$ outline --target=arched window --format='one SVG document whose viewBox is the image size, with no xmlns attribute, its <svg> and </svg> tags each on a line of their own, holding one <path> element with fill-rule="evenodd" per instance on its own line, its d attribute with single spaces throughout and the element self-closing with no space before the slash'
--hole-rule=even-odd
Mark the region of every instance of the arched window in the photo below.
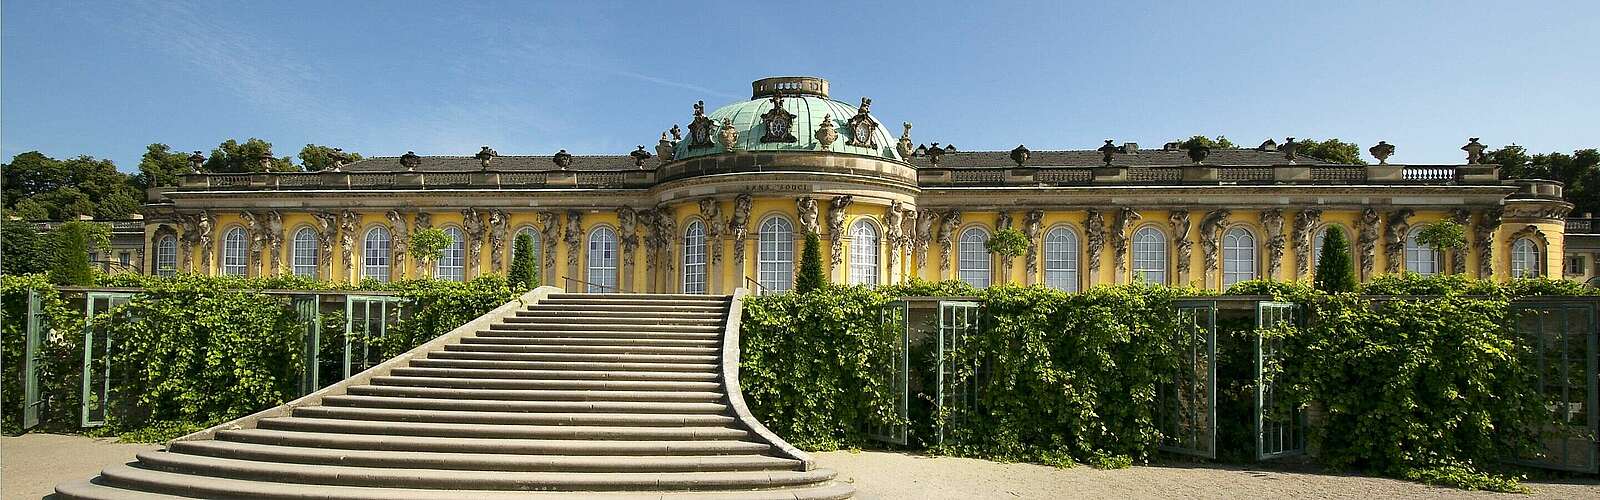
<svg viewBox="0 0 1600 500">
<path fill-rule="evenodd" d="M 464 281 L 465 277 L 464 268 L 465 264 L 464 235 L 460 229 L 455 227 L 449 227 L 444 230 L 451 241 L 443 250 L 436 264 L 435 277 L 439 279 L 453 281 Z"/>
<path fill-rule="evenodd" d="M 1529 278 L 1538 277 L 1541 273 L 1538 245 L 1529 238 L 1519 238 L 1513 242 L 1511 249 L 1510 273 L 1512 278 Z"/>
<path fill-rule="evenodd" d="M 1166 238 L 1160 230 L 1152 227 L 1145 227 L 1137 230 L 1132 239 L 1132 264 L 1131 268 L 1132 276 L 1150 283 L 1161 284 L 1167 284 L 1166 276 L 1168 265 Z"/>
<path fill-rule="evenodd" d="M 850 258 L 849 270 L 850 274 L 849 284 L 875 286 L 879 284 L 879 266 L 878 233 L 874 225 L 866 219 L 859 219 L 852 226 L 849 233 L 851 237 Z"/>
<path fill-rule="evenodd" d="M 389 282 L 390 232 L 384 227 L 373 227 L 366 234 L 364 238 L 364 276 L 381 282 Z"/>
<path fill-rule="evenodd" d="M 1044 243 L 1044 276 L 1046 285 L 1059 290 L 1070 291 L 1077 291 L 1079 282 L 1078 263 L 1078 243 L 1077 236 L 1072 231 L 1065 228 L 1054 228 L 1046 235 Z"/>
<path fill-rule="evenodd" d="M 706 264 L 707 248 L 705 226 L 702 221 L 696 220 L 688 225 L 685 231 L 683 254 L 683 292 L 690 294 L 703 294 L 707 292 L 706 282 L 707 278 Z"/>
<path fill-rule="evenodd" d="M 1237 227 L 1228 231 L 1223 238 L 1222 286 L 1224 289 L 1238 282 L 1255 279 L 1257 275 L 1256 243 L 1253 236 L 1246 228 Z"/>
<path fill-rule="evenodd" d="M 792 224 L 788 220 L 775 216 L 764 220 L 759 227 L 758 240 L 758 281 L 764 294 L 787 291 L 792 288 L 794 268 L 794 232 Z"/>
<path fill-rule="evenodd" d="M 617 235 L 612 229 L 605 227 L 600 227 L 593 230 L 589 236 L 588 243 L 587 292 L 592 293 L 606 293 L 618 291 L 616 286 L 618 282 L 618 265 Z"/>
<path fill-rule="evenodd" d="M 1423 229 L 1422 227 L 1415 227 L 1407 234 L 1404 245 L 1404 258 L 1405 266 L 1408 271 L 1424 275 L 1433 275 L 1440 271 L 1442 257 L 1441 253 L 1430 247 L 1421 243 L 1418 238 Z"/>
<path fill-rule="evenodd" d="M 223 243 L 222 266 L 222 274 L 233 276 L 246 276 L 248 243 L 245 230 L 236 226 L 225 234 Z"/>
<path fill-rule="evenodd" d="M 535 269 L 539 269 L 542 264 L 540 257 L 540 253 L 542 249 L 540 242 L 540 233 L 531 227 L 524 227 L 517 232 L 517 238 L 526 235 L 530 237 L 533 246 L 532 259 Z M 515 258 L 515 239 L 513 239 L 513 250 L 512 257 Z"/>
<path fill-rule="evenodd" d="M 155 264 L 154 273 L 159 276 L 172 276 L 176 274 L 177 266 L 177 237 L 170 235 L 166 235 L 159 238 L 156 245 Z"/>
<path fill-rule="evenodd" d="M 990 255 L 986 246 L 990 234 L 985 229 L 977 227 L 967 229 L 961 233 L 958 251 L 958 275 L 959 279 L 975 287 L 982 288 L 989 286 L 991 279 Z"/>
<path fill-rule="evenodd" d="M 307 227 L 296 230 L 291 247 L 291 265 L 293 274 L 299 277 L 316 278 L 318 273 L 319 237 L 313 229 Z"/>
</svg>

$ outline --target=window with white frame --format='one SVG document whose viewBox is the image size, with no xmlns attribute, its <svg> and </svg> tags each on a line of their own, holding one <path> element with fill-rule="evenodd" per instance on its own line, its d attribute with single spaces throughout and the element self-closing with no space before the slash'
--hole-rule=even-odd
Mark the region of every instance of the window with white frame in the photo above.
<svg viewBox="0 0 1600 500">
<path fill-rule="evenodd" d="M 1405 267 L 1407 271 L 1424 275 L 1432 275 L 1440 272 L 1442 261 L 1442 254 L 1431 247 L 1426 245 L 1418 240 L 1423 228 L 1419 226 L 1412 229 L 1406 236 L 1404 246 L 1404 257 Z"/>
<path fill-rule="evenodd" d="M 849 233 L 851 237 L 850 258 L 849 270 L 850 274 L 849 284 L 875 286 L 879 284 L 879 254 L 878 233 L 876 227 L 866 219 L 859 219 L 852 226 Z"/>
<path fill-rule="evenodd" d="M 985 229 L 977 227 L 965 229 L 961 234 L 958 246 L 958 278 L 972 286 L 980 288 L 989 287 L 991 280 L 991 263 L 990 254 L 986 246 L 990 235 Z"/>
<path fill-rule="evenodd" d="M 1511 251 L 1510 275 L 1514 278 L 1531 278 L 1540 276 L 1539 251 L 1536 243 L 1528 238 L 1519 238 L 1512 243 Z"/>
<path fill-rule="evenodd" d="M 774 216 L 763 221 L 759 227 L 758 236 L 758 281 L 763 293 L 771 293 L 789 291 L 792 287 L 794 268 L 794 230 L 792 224 L 785 218 Z"/>
<path fill-rule="evenodd" d="M 599 227 L 592 231 L 588 239 L 587 268 L 587 289 L 589 293 L 608 293 L 617 291 L 618 275 L 617 261 L 618 263 L 617 237 L 616 232 L 607 227 Z"/>
<path fill-rule="evenodd" d="M 704 223 L 698 219 L 690 223 L 685 230 L 683 249 L 683 293 L 694 294 L 707 294 L 707 243 Z"/>
<path fill-rule="evenodd" d="M 1238 282 L 1251 280 L 1257 278 L 1257 261 L 1256 242 L 1251 232 L 1242 227 L 1234 227 L 1225 234 L 1223 240 L 1222 285 L 1224 289 Z"/>
<path fill-rule="evenodd" d="M 247 275 L 248 243 L 246 233 L 243 228 L 235 227 L 226 233 L 223 240 L 222 269 L 222 274 L 233 276 L 243 276 Z"/>
<path fill-rule="evenodd" d="M 1145 227 L 1136 231 L 1132 239 L 1132 264 L 1131 269 L 1132 277 L 1149 283 L 1162 284 L 1167 284 L 1167 276 L 1168 260 L 1166 238 L 1161 231 L 1153 227 Z"/>
<path fill-rule="evenodd" d="M 316 278 L 318 273 L 319 237 L 313 229 L 307 227 L 297 230 L 293 238 L 291 246 L 291 265 L 293 274 L 298 277 Z"/>
<path fill-rule="evenodd" d="M 1077 291 L 1079 286 L 1078 257 L 1078 242 L 1076 234 L 1067 228 L 1056 228 L 1048 232 L 1044 241 L 1044 276 L 1046 285 L 1059 290 L 1068 291 Z"/>
<path fill-rule="evenodd" d="M 155 266 L 154 273 L 159 276 L 172 276 L 176 274 L 177 268 L 177 237 L 170 235 L 165 235 L 158 239 L 157 244 Z"/>
<path fill-rule="evenodd" d="M 435 267 L 435 277 L 442 280 L 455 281 L 465 281 L 465 268 L 464 234 L 459 228 L 449 227 L 444 230 L 451 241 L 443 250 Z"/>
<path fill-rule="evenodd" d="M 390 269 L 389 265 L 391 240 L 389 231 L 382 227 L 372 227 L 366 234 L 364 238 L 364 261 L 363 276 L 372 279 L 382 282 L 388 282 Z"/>
</svg>

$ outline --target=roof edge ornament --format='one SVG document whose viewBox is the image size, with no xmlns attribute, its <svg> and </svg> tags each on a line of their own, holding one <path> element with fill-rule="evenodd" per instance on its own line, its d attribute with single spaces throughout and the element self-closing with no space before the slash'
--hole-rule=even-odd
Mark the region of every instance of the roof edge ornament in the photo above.
<svg viewBox="0 0 1600 500">
<path fill-rule="evenodd" d="M 829 82 L 824 78 L 805 76 L 784 76 L 763 78 L 752 82 L 752 100 L 778 95 L 791 95 L 806 94 L 824 97 L 829 97 Z"/>
<path fill-rule="evenodd" d="M 879 125 L 870 115 L 871 98 L 862 97 L 856 115 L 848 120 L 847 128 L 851 135 L 846 145 L 871 149 L 878 149 L 874 135 Z"/>
</svg>

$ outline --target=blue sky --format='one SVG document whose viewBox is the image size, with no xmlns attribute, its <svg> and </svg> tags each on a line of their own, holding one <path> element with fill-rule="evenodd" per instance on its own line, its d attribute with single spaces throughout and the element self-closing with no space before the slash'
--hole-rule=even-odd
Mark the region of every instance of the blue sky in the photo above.
<svg viewBox="0 0 1600 500">
<path fill-rule="evenodd" d="M 884 123 L 914 122 L 914 140 L 955 144 L 962 149 L 1094 149 L 1106 138 L 1152 146 L 1197 133 L 1221 134 L 1248 146 L 1270 137 L 1338 137 L 1368 146 L 1384 139 L 1398 146 L 1395 163 L 1459 162 L 1466 137 L 1478 136 L 1494 147 L 1516 142 L 1540 153 L 1600 145 L 1600 2 L 1208 2 L 1197 8 L 1183 2 L 916 2 L 507 2 L 233 2 L 171 3 L 7 0 L 0 7 L 0 147 L 5 158 L 33 149 L 58 157 L 84 154 L 113 159 L 125 170 L 134 169 L 146 143 L 164 142 L 179 150 L 210 149 L 226 138 L 263 137 L 283 156 L 309 143 L 339 146 L 371 156 L 405 153 L 469 155 L 486 143 L 504 154 L 549 154 L 559 149 L 591 154 L 623 154 L 690 116 L 693 101 L 704 98 L 711 108 L 748 97 L 750 81 L 763 76 L 801 74 L 828 77 L 835 98 L 851 103 L 870 95 L 875 115 Z"/>
</svg>

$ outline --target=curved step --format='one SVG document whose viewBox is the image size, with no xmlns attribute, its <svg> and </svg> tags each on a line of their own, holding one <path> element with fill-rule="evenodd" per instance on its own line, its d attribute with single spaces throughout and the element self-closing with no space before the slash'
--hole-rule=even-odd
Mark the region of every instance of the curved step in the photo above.
<svg viewBox="0 0 1600 500">
<path fill-rule="evenodd" d="M 170 452 L 249 461 L 393 468 L 539 472 L 701 472 L 779 470 L 796 470 L 800 461 L 761 455 L 667 456 L 599 456 L 495 454 L 366 450 L 338 450 L 233 442 L 205 441 L 174 442 Z"/>
<path fill-rule="evenodd" d="M 349 387 L 349 394 L 364 395 L 460 399 L 510 400 L 519 401 L 615 401 L 634 402 L 639 401 L 662 402 L 721 402 L 724 396 L 721 392 L 620 391 L 580 390 L 538 390 L 433 388 L 362 385 Z"/>
<path fill-rule="evenodd" d="M 525 412 L 623 413 L 711 413 L 720 414 L 728 410 L 727 405 L 719 402 L 651 402 L 629 401 L 511 401 L 363 395 L 329 395 L 322 400 L 322 405 L 348 407 L 477 411 Z"/>
<path fill-rule="evenodd" d="M 475 424 L 614 426 L 651 426 L 727 427 L 737 424 L 736 418 L 717 414 L 671 413 L 587 413 L 561 412 L 553 413 L 383 408 L 372 408 L 337 406 L 311 406 L 294 409 L 293 415 L 297 417 L 332 419 L 377 420 L 400 422 L 423 422 Z"/>
<path fill-rule="evenodd" d="M 727 308 L 726 304 L 706 305 L 691 305 L 685 304 L 669 305 L 625 304 L 591 303 L 569 303 L 559 304 L 542 303 L 530 306 L 522 311 L 553 311 L 576 312 L 599 312 L 640 313 L 673 312 L 714 313 L 718 314 L 725 313 Z"/>
<path fill-rule="evenodd" d="M 715 381 L 719 379 L 719 374 L 708 372 L 668 372 L 622 371 L 554 370 L 533 370 L 462 368 L 398 367 L 389 372 L 394 376 L 419 377 L 447 377 L 493 379 L 593 380 L 632 380 Z"/>
<path fill-rule="evenodd" d="M 767 454 L 772 447 L 764 443 L 728 440 L 678 441 L 573 440 L 407 436 L 325 433 L 262 429 L 219 430 L 219 440 L 264 444 L 318 448 L 508 454 L 540 455 L 628 456 L 687 455 L 728 455 Z"/>
<path fill-rule="evenodd" d="M 562 361 L 524 361 L 502 360 L 418 358 L 411 360 L 410 364 L 415 367 L 446 368 L 515 369 L 540 370 L 616 371 L 667 372 L 707 372 L 716 373 L 718 366 L 713 364 L 679 363 L 618 363 Z"/>
<path fill-rule="evenodd" d="M 715 333 L 695 332 L 660 331 L 648 332 L 630 331 L 582 330 L 560 330 L 525 328 L 520 327 L 529 325 L 501 325 L 492 326 L 475 334 L 480 337 L 520 337 L 543 338 L 604 338 L 678 340 L 719 340 L 720 335 Z"/>
<path fill-rule="evenodd" d="M 602 354 L 650 354 L 716 356 L 720 354 L 716 347 L 686 346 L 611 345 L 532 345 L 463 343 L 446 345 L 444 350 L 463 352 L 506 352 L 551 353 Z"/>
<path fill-rule="evenodd" d="M 720 322 L 724 319 L 725 311 L 721 307 L 681 310 L 662 309 L 650 311 L 644 310 L 581 309 L 550 307 L 535 307 L 513 313 L 513 317 L 593 317 L 625 319 L 630 318 L 671 319 L 696 319 L 704 321 Z"/>
<path fill-rule="evenodd" d="M 727 427 L 649 427 L 497 424 L 491 425 L 452 423 L 354 420 L 302 417 L 279 417 L 261 420 L 259 428 L 264 429 L 312 432 L 408 436 L 509 438 L 510 439 L 585 439 L 608 440 L 734 440 L 745 439 L 751 435 L 748 431 Z"/>
<path fill-rule="evenodd" d="M 714 363 L 719 361 L 719 357 L 714 355 L 676 355 L 557 353 L 489 352 L 442 350 L 427 353 L 428 359 L 466 359 L 489 360 L 534 361 L 580 361 L 614 363 Z"/>
<path fill-rule="evenodd" d="M 554 380 L 532 379 L 476 378 L 388 376 L 377 376 L 370 379 L 373 385 L 416 387 L 482 389 L 576 390 L 668 391 L 684 392 L 713 391 L 720 389 L 721 383 L 700 381 L 649 381 L 627 380 L 576 380 L 560 379 Z"/>
<path fill-rule="evenodd" d="M 691 324 L 659 324 L 627 322 L 606 323 L 598 322 L 573 322 L 574 318 L 566 317 L 549 318 L 531 317 L 507 317 L 496 323 L 496 327 L 508 327 L 521 328 L 530 326 L 567 331 L 594 331 L 598 330 L 651 332 L 660 331 L 695 332 L 717 333 L 721 331 L 721 325 L 697 321 Z"/>
<path fill-rule="evenodd" d="M 491 344 L 504 345 L 583 345 L 606 346 L 658 346 L 703 347 L 720 348 L 720 342 L 715 339 L 662 339 L 640 338 L 594 337 L 474 337 L 462 337 L 462 344 L 473 345 Z"/>
<path fill-rule="evenodd" d="M 676 325 L 719 325 L 723 319 L 720 314 L 708 313 L 660 312 L 644 314 L 618 313 L 579 312 L 548 310 L 521 311 L 505 319 L 520 322 L 563 322 L 570 323 L 574 321 L 615 324 L 638 324 L 667 326 Z"/>
</svg>

